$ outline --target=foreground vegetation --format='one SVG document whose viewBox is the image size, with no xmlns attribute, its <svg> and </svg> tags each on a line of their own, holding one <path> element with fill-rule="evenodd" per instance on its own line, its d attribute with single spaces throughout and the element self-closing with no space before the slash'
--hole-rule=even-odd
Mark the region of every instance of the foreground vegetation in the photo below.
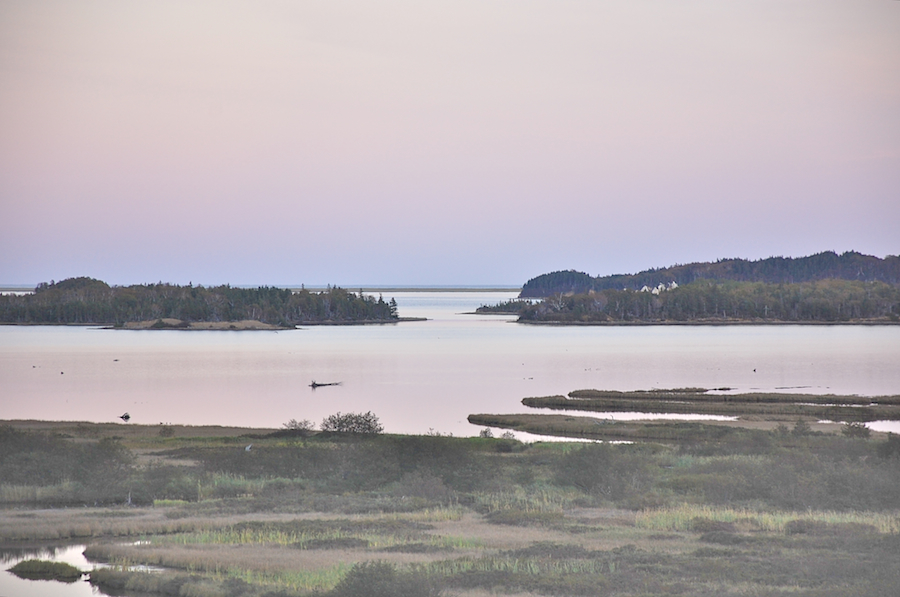
<svg viewBox="0 0 900 597">
<path fill-rule="evenodd" d="M 0 540 L 9 545 L 28 540 L 79 540 L 89 544 L 87 556 L 121 566 L 92 572 L 90 581 L 115 594 L 290 596 L 485 595 L 769 595 L 816 596 L 895 595 L 900 574 L 900 437 L 856 432 L 835 424 L 829 432 L 816 431 L 802 420 L 773 429 L 664 425 L 680 432 L 635 444 L 522 443 L 508 438 L 384 435 L 369 412 L 367 433 L 316 432 L 304 421 L 275 430 L 216 435 L 189 428 L 78 424 L 38 430 L 15 420 L 0 428 Z M 164 572 L 133 572 L 126 567 L 135 564 L 163 566 Z"/>
<path fill-rule="evenodd" d="M 33 294 L 21 295 L 0 295 L 0 323 L 37 324 L 99 324 L 122 325 L 129 322 L 156 321 L 158 327 L 188 327 L 193 322 L 232 322 L 252 320 L 283 328 L 298 324 L 385 321 L 397 321 L 397 302 L 331 287 L 322 292 L 298 291 L 269 287 L 250 289 L 230 287 L 178 286 L 164 283 L 126 286 L 110 286 L 99 280 L 82 277 L 37 285 Z M 178 324 L 170 324 L 164 320 L 177 320 Z"/>
</svg>

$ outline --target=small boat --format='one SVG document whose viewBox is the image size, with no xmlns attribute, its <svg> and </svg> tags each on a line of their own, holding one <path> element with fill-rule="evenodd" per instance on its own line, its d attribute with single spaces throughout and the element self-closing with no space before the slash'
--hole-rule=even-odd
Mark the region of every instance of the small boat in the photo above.
<svg viewBox="0 0 900 597">
<path fill-rule="evenodd" d="M 313 380 L 310 385 L 311 388 L 314 389 L 321 387 L 330 386 L 336 386 L 341 385 L 342 382 L 319 383 L 314 380 Z"/>
</svg>

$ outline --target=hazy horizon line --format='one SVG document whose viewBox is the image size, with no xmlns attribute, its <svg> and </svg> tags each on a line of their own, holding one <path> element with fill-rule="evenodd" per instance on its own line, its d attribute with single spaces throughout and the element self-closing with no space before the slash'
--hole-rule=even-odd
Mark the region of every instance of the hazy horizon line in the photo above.
<svg viewBox="0 0 900 597">
<path fill-rule="evenodd" d="M 178 286 L 192 286 L 209 288 L 226 285 L 236 288 L 252 289 L 262 287 L 270 287 L 294 290 L 304 289 L 311 290 L 325 290 L 329 288 L 341 288 L 348 291 L 379 292 L 399 292 L 403 291 L 414 292 L 437 291 L 470 291 L 491 292 L 518 291 L 522 289 L 523 284 L 348 284 L 232 284 L 228 283 L 212 284 L 181 284 L 162 282 Z M 0 292 L 16 291 L 21 292 L 34 290 L 38 284 L 10 284 L 0 283 Z M 155 284 L 153 282 L 130 284 L 108 284 L 112 286 L 125 286 L 149 284 Z"/>
</svg>

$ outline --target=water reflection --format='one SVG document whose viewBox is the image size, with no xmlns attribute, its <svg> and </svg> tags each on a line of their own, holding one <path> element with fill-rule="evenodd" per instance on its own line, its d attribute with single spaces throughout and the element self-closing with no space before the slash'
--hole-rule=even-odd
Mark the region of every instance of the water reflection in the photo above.
<svg viewBox="0 0 900 597">
<path fill-rule="evenodd" d="M 479 432 L 465 420 L 470 413 L 539 413 L 520 404 L 523 397 L 562 394 L 578 389 L 638 390 L 685 387 L 730 388 L 735 392 L 770 391 L 876 395 L 900 393 L 900 326 L 566 327 L 517 325 L 510 316 L 463 315 L 481 304 L 511 299 L 516 293 L 441 292 L 393 292 L 403 316 L 428 317 L 429 321 L 377 326 L 317 327 L 285 332 L 228 332 L 128 331 L 59 327 L 0 327 L 0 419 L 86 420 L 123 423 L 116 417 L 127 411 L 133 423 L 212 424 L 278 428 L 290 419 L 318 421 L 335 412 L 376 412 L 388 432 L 424 433 L 429 429 L 466 437 Z M 339 386 L 310 389 L 311 380 L 344 382 Z"/>
<path fill-rule="evenodd" d="M 19 578 L 7 570 L 22 560 L 35 559 L 63 562 L 73 566 L 84 572 L 90 572 L 94 566 L 83 555 L 84 545 L 73 545 L 32 547 L 0 547 L 0 595 L 12 597 L 82 597 L 106 595 L 89 584 L 86 579 L 70 583 L 48 580 L 28 580 Z"/>
</svg>

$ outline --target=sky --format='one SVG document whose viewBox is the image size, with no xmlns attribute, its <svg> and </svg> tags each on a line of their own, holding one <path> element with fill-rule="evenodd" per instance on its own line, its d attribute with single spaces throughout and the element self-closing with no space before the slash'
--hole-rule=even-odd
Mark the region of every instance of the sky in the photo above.
<svg viewBox="0 0 900 597">
<path fill-rule="evenodd" d="M 900 1 L 656 1 L 486 0 L 156 1 L 150 2 L 0 0 L 0 284 L 15 285 L 90 275 L 116 285 L 155 282 L 249 285 L 517 285 L 548 271 L 572 269 L 603 275 L 730 257 L 754 259 L 853 250 L 881 257 L 900 254 Z"/>
</svg>

